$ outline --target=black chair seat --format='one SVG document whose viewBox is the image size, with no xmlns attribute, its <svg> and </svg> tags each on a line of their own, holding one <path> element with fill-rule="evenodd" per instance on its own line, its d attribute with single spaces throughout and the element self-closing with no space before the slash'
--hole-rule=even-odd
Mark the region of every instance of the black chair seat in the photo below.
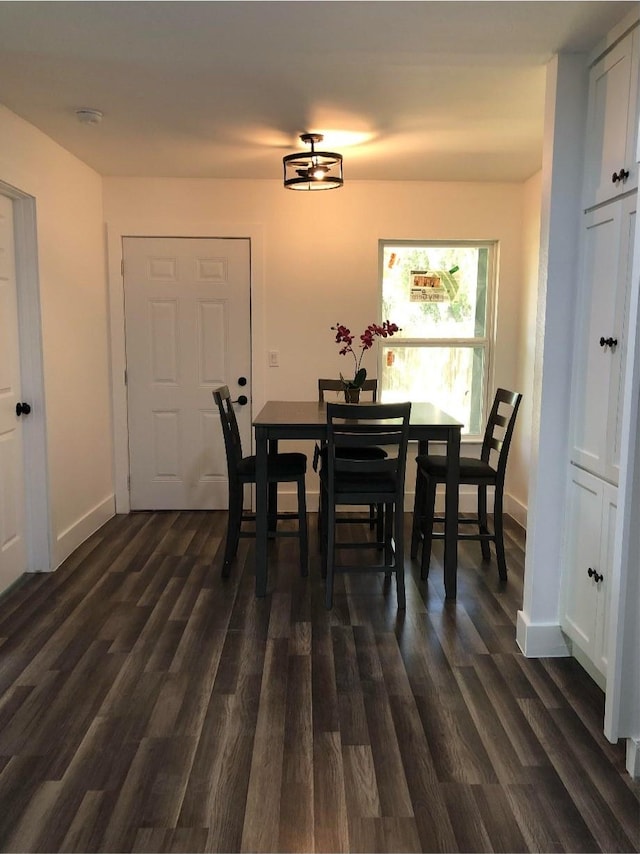
<svg viewBox="0 0 640 854">
<path fill-rule="evenodd" d="M 389 496 L 390 500 L 393 500 L 396 488 L 396 483 L 395 478 L 388 476 L 374 474 L 366 476 L 344 474 L 335 477 L 334 486 L 334 490 L 337 497 L 343 494 L 352 494 L 371 493 Z M 320 474 L 322 484 L 324 488 L 328 488 L 328 477 L 325 465 Z"/>
<path fill-rule="evenodd" d="M 295 478 L 306 473 L 307 465 L 307 456 L 301 453 L 279 453 L 275 456 L 268 457 L 267 466 L 267 479 L 281 480 L 287 478 Z M 242 458 L 238 464 L 238 474 L 243 477 L 255 482 L 256 468 L 256 457 L 252 455 Z"/>
<path fill-rule="evenodd" d="M 386 451 L 382 448 L 376 446 L 368 448 L 336 448 L 336 456 L 343 459 L 367 460 L 384 459 L 387 455 Z M 323 465 L 326 465 L 326 454 L 327 450 L 325 445 L 319 452 L 319 458 Z"/>
<path fill-rule="evenodd" d="M 465 457 L 460 457 L 460 479 L 485 479 L 494 482 L 497 474 L 495 467 L 480 459 Z M 447 464 L 446 466 L 446 456 L 440 455 L 418 455 L 416 458 L 416 464 L 427 476 L 436 477 L 446 481 Z"/>
</svg>

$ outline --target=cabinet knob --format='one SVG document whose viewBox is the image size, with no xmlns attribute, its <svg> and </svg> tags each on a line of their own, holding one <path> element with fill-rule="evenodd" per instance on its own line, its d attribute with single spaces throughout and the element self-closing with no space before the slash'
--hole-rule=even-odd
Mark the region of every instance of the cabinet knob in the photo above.
<svg viewBox="0 0 640 854">
<path fill-rule="evenodd" d="M 18 417 L 22 415 L 28 415 L 31 411 L 31 407 L 29 403 L 25 402 L 18 402 L 16 405 L 16 414 Z"/>
<path fill-rule="evenodd" d="M 617 183 L 618 181 L 625 182 L 629 176 L 629 171 L 622 168 L 618 173 L 614 172 L 612 176 L 612 183 Z"/>
<path fill-rule="evenodd" d="M 599 342 L 601 347 L 608 347 L 612 348 L 617 346 L 618 340 L 611 337 L 605 338 L 601 337 Z"/>
<path fill-rule="evenodd" d="M 603 574 L 599 574 L 597 571 L 590 567 L 589 567 L 587 572 L 589 577 L 594 579 L 593 580 L 597 583 L 603 580 L 604 577 Z"/>
</svg>

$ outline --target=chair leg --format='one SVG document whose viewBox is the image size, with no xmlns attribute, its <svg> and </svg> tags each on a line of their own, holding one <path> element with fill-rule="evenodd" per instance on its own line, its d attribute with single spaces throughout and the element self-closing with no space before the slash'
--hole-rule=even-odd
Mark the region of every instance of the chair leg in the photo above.
<svg viewBox="0 0 640 854">
<path fill-rule="evenodd" d="M 376 538 L 379 543 L 383 541 L 384 537 L 384 504 L 378 504 L 376 510 Z"/>
<path fill-rule="evenodd" d="M 502 490 L 496 487 L 496 491 L 494 505 L 494 528 L 496 552 L 499 576 L 500 580 L 507 581 L 507 572 L 504 543 L 503 514 L 503 499 Z"/>
<path fill-rule="evenodd" d="M 478 503 L 478 517 L 479 533 L 482 535 L 489 535 L 487 515 L 487 485 L 479 485 L 477 497 Z M 489 541 L 486 539 L 480 539 L 482 555 L 483 559 L 489 561 L 491 555 Z"/>
<path fill-rule="evenodd" d="M 328 508 L 327 491 L 320 485 L 320 504 L 321 508 L 320 521 L 319 545 L 321 554 L 321 576 L 325 580 L 327 572 L 327 552 L 328 530 L 327 531 Z"/>
<path fill-rule="evenodd" d="M 424 504 L 425 478 L 418 468 L 416 479 L 411 539 L 411 557 L 416 558 L 421 537 L 421 518 L 424 513 Z"/>
<path fill-rule="evenodd" d="M 398 610 L 406 610 L 406 600 L 404 570 L 404 515 L 397 506 L 396 508 L 395 519 L 395 567 Z"/>
<path fill-rule="evenodd" d="M 378 505 L 379 519 L 378 527 L 382 532 L 377 534 L 378 550 L 384 550 L 384 564 L 386 565 L 385 574 L 385 581 L 390 581 L 393 574 L 393 548 L 392 544 L 393 538 L 393 519 L 394 517 L 392 504 Z"/>
<path fill-rule="evenodd" d="M 228 510 L 228 517 L 225 550 L 222 569 L 222 575 L 225 579 L 229 577 L 232 563 L 236 555 L 239 541 L 242 520 L 243 500 L 243 487 L 237 488 L 233 488 L 230 484 Z"/>
<path fill-rule="evenodd" d="M 437 483 L 435 478 L 425 478 L 425 485 L 424 489 L 425 493 L 423 506 L 424 510 L 421 526 L 422 540 L 421 577 L 422 581 L 428 578 L 430 562 L 433 527 L 434 522 L 436 491 Z"/>
<path fill-rule="evenodd" d="M 328 500 L 325 504 L 325 512 L 323 515 L 326 521 L 326 560 L 325 605 L 328 610 L 332 609 L 333 603 L 334 568 L 335 560 L 335 538 L 336 518 L 335 503 L 330 506 Z"/>
<path fill-rule="evenodd" d="M 372 503 L 369 507 L 369 526 L 371 531 L 375 530 L 376 524 L 376 507 Z"/>
<path fill-rule="evenodd" d="M 300 543 L 300 570 L 303 577 L 308 576 L 308 536 L 306 506 L 306 499 L 305 480 L 302 476 L 297 482 L 298 496 L 298 520 Z"/>
<path fill-rule="evenodd" d="M 394 505 L 391 503 L 386 503 L 384 513 L 384 560 L 386 565 L 391 567 L 393 563 L 394 553 L 393 547 L 394 525 L 394 518 L 396 514 L 394 512 Z M 386 573 L 387 577 L 391 575 L 391 568 Z"/>
</svg>

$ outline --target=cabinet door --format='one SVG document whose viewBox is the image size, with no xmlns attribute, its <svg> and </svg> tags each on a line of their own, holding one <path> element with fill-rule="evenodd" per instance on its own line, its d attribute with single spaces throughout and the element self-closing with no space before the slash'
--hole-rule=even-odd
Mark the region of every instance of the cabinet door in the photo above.
<svg viewBox="0 0 640 854">
<path fill-rule="evenodd" d="M 603 490 L 601 533 L 600 562 L 602 580 L 597 583 L 598 589 L 598 597 L 594 643 L 594 662 L 598 670 L 606 677 L 608 656 L 607 652 L 608 646 L 609 606 L 615 537 L 615 531 L 617 511 L 617 489 L 606 483 Z"/>
<path fill-rule="evenodd" d="M 609 334 L 619 343 L 613 348 L 606 348 L 609 362 L 610 381 L 607 414 L 607 425 L 605 445 L 606 451 L 604 477 L 617 485 L 619 478 L 620 450 L 622 410 L 628 330 L 629 300 L 630 295 L 635 233 L 637 194 L 620 201 L 621 212 L 618 281 L 615 291 L 615 313 L 612 330 Z"/>
<path fill-rule="evenodd" d="M 638 87 L 638 28 L 635 28 L 590 69 L 587 129 L 587 144 L 585 166 L 585 194 L 584 203 L 587 208 L 606 201 L 637 187 L 637 165 L 635 158 L 637 131 Z M 613 174 L 619 175 L 621 170 L 629 171 L 629 176 L 624 180 L 613 180 Z"/>
<path fill-rule="evenodd" d="M 573 377 L 572 422 L 572 461 L 601 476 L 605 476 L 608 409 L 612 360 L 617 348 L 600 345 L 600 339 L 615 338 L 615 308 L 618 277 L 621 225 L 621 205 L 616 202 L 585 215 L 581 251 L 580 281 L 576 306 L 578 313 L 577 317 Z"/>
<path fill-rule="evenodd" d="M 566 522 L 566 550 L 562 584 L 563 602 L 561 621 L 562 628 L 593 662 L 596 646 L 596 619 L 598 600 L 598 578 L 601 573 L 600 562 L 600 532 L 603 500 L 602 481 L 570 464 L 568 492 L 568 510 Z"/>
</svg>

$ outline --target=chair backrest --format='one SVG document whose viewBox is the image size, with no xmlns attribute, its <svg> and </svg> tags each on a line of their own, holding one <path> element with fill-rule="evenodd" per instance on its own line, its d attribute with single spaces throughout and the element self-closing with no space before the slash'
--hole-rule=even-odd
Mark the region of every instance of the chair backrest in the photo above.
<svg viewBox="0 0 640 854">
<path fill-rule="evenodd" d="M 345 474 L 349 479 L 361 476 L 371 476 L 378 480 L 389 477 L 393 479 L 397 496 L 404 495 L 404 486 L 411 406 L 410 402 L 381 404 L 353 404 L 327 403 L 327 455 L 329 486 L 331 492 L 336 474 Z M 384 446 L 388 457 L 373 459 L 365 455 L 359 456 L 356 450 L 366 448 L 378 448 Z M 354 454 L 337 454 L 335 449 L 352 449 Z"/>
<path fill-rule="evenodd" d="M 344 389 L 344 385 L 340 379 L 336 379 L 318 378 L 318 403 L 325 403 L 325 392 L 332 391 L 342 393 Z M 365 380 L 362 385 L 361 390 L 362 391 L 371 393 L 371 398 L 372 402 L 377 402 L 378 380 L 374 378 Z"/>
<path fill-rule="evenodd" d="M 481 453 L 481 459 L 489 463 L 492 452 L 498 454 L 496 468 L 498 479 L 504 479 L 506 469 L 508 453 L 515 424 L 516 415 L 522 398 L 522 394 L 499 388 L 496 392 L 487 423 Z"/>
<path fill-rule="evenodd" d="M 219 410 L 225 445 L 229 481 L 236 479 L 238 471 L 238 467 L 242 458 L 242 448 L 239 430 L 228 386 L 221 386 L 213 391 L 213 396 Z"/>
</svg>

